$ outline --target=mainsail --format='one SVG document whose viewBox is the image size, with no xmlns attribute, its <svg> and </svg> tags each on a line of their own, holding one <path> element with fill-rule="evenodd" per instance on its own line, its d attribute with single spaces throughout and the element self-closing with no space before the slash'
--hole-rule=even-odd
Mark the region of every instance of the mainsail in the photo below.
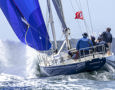
<svg viewBox="0 0 115 90">
<path fill-rule="evenodd" d="M 45 50 L 49 50 L 51 48 L 51 44 L 49 40 L 49 35 L 48 35 L 44 20 L 43 19 L 43 18 L 40 7 L 38 1 L 39 0 L 0 0 L 0 6 L 7 19 L 12 27 L 14 31 L 18 37 L 23 43 L 27 44 L 33 48 L 37 50 L 41 50 L 41 51 Z M 22 19 L 22 18 L 26 20 L 28 22 L 29 26 L 29 27 L 28 29 L 28 25 L 23 22 Z"/>
<path fill-rule="evenodd" d="M 61 1 L 59 0 L 52 0 L 53 3 L 56 10 L 58 16 L 62 24 L 64 30 L 65 29 L 67 28 L 64 18 L 63 10 Z"/>
<path fill-rule="evenodd" d="M 64 17 L 62 5 L 61 0 L 52 0 L 55 8 L 58 16 L 61 22 L 63 29 L 63 31 L 65 35 L 66 41 L 66 45 L 67 49 L 70 49 L 70 45 L 68 37 L 70 32 L 69 33 L 69 28 L 67 28 L 67 26 L 65 22 Z"/>
</svg>

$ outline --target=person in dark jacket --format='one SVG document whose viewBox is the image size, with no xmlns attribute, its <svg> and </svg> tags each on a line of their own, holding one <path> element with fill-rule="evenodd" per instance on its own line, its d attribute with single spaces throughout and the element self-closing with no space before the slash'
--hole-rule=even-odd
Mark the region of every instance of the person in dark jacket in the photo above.
<svg viewBox="0 0 115 90">
<path fill-rule="evenodd" d="M 103 41 L 102 37 L 98 37 L 97 42 L 98 40 L 97 45 L 98 45 L 97 50 L 98 52 L 102 52 L 103 51 L 103 47 L 105 47 L 105 52 L 107 47 L 108 49 L 108 46 L 106 42 L 104 41 Z"/>
<path fill-rule="evenodd" d="M 109 32 L 111 32 L 111 28 L 108 27 L 105 32 L 102 33 L 101 36 L 104 42 L 105 41 L 107 43 L 112 43 L 112 34 Z"/>
<path fill-rule="evenodd" d="M 111 48 L 112 38 L 112 34 L 109 32 L 111 32 L 111 28 L 108 27 L 105 32 L 104 31 L 101 35 L 103 41 L 105 41 L 108 45 L 109 49 L 108 53 L 110 56 L 111 52 Z"/>
<path fill-rule="evenodd" d="M 93 36 L 91 36 L 91 40 L 94 46 L 96 45 L 95 37 Z"/>
<path fill-rule="evenodd" d="M 82 36 L 84 37 L 79 40 L 78 41 L 76 46 L 76 50 L 80 50 L 81 54 L 81 55 L 85 53 L 86 54 L 88 54 L 90 49 L 89 47 L 92 47 L 93 45 L 92 41 L 89 39 L 88 38 L 88 34 L 87 33 L 83 33 Z"/>
</svg>

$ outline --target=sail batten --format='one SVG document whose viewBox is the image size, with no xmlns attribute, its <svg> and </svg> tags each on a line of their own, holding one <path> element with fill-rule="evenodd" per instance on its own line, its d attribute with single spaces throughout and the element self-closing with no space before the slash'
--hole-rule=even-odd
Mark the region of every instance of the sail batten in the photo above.
<svg viewBox="0 0 115 90">
<path fill-rule="evenodd" d="M 3 12 L 13 29 L 16 34 L 21 41 L 26 44 L 26 43 L 33 48 L 37 50 L 41 50 L 41 51 L 45 50 L 49 50 L 51 48 L 51 44 L 49 40 L 49 35 L 48 35 L 44 20 L 42 14 L 39 4 L 38 0 L 0 0 L 0 5 Z M 23 22 L 22 19 L 23 17 L 26 20 L 30 27 L 28 29 L 28 25 Z M 25 37 L 26 35 L 26 39 L 25 41 Z"/>
</svg>

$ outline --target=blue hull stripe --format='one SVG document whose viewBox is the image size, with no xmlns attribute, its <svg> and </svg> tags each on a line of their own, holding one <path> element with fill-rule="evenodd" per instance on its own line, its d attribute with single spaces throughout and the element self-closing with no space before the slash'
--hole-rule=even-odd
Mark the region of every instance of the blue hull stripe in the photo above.
<svg viewBox="0 0 115 90">
<path fill-rule="evenodd" d="M 105 58 L 99 59 L 100 58 L 96 59 L 91 60 L 93 61 L 89 61 L 78 63 L 72 64 L 60 66 L 55 66 L 45 67 L 41 67 L 41 76 L 49 76 L 64 75 L 68 75 L 75 74 L 87 71 L 92 71 L 100 69 L 106 62 L 106 59 Z M 43 69 L 44 72 L 42 72 Z"/>
</svg>

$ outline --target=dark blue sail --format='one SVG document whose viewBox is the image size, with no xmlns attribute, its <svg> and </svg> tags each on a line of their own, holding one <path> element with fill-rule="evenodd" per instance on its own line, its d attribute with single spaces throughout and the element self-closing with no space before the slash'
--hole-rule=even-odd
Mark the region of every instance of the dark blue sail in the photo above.
<svg viewBox="0 0 115 90">
<path fill-rule="evenodd" d="M 38 1 L 39 0 L 0 0 L 0 6 L 4 14 L 12 27 L 14 31 L 18 37 L 23 43 L 27 44 L 33 48 L 37 50 L 41 50 L 41 51 L 45 50 L 49 50 L 51 48 L 51 44 L 49 40 L 49 38 L 45 24 Z M 29 23 L 30 27 L 28 29 L 28 26 L 22 21 L 22 17 L 23 18 Z"/>
</svg>

